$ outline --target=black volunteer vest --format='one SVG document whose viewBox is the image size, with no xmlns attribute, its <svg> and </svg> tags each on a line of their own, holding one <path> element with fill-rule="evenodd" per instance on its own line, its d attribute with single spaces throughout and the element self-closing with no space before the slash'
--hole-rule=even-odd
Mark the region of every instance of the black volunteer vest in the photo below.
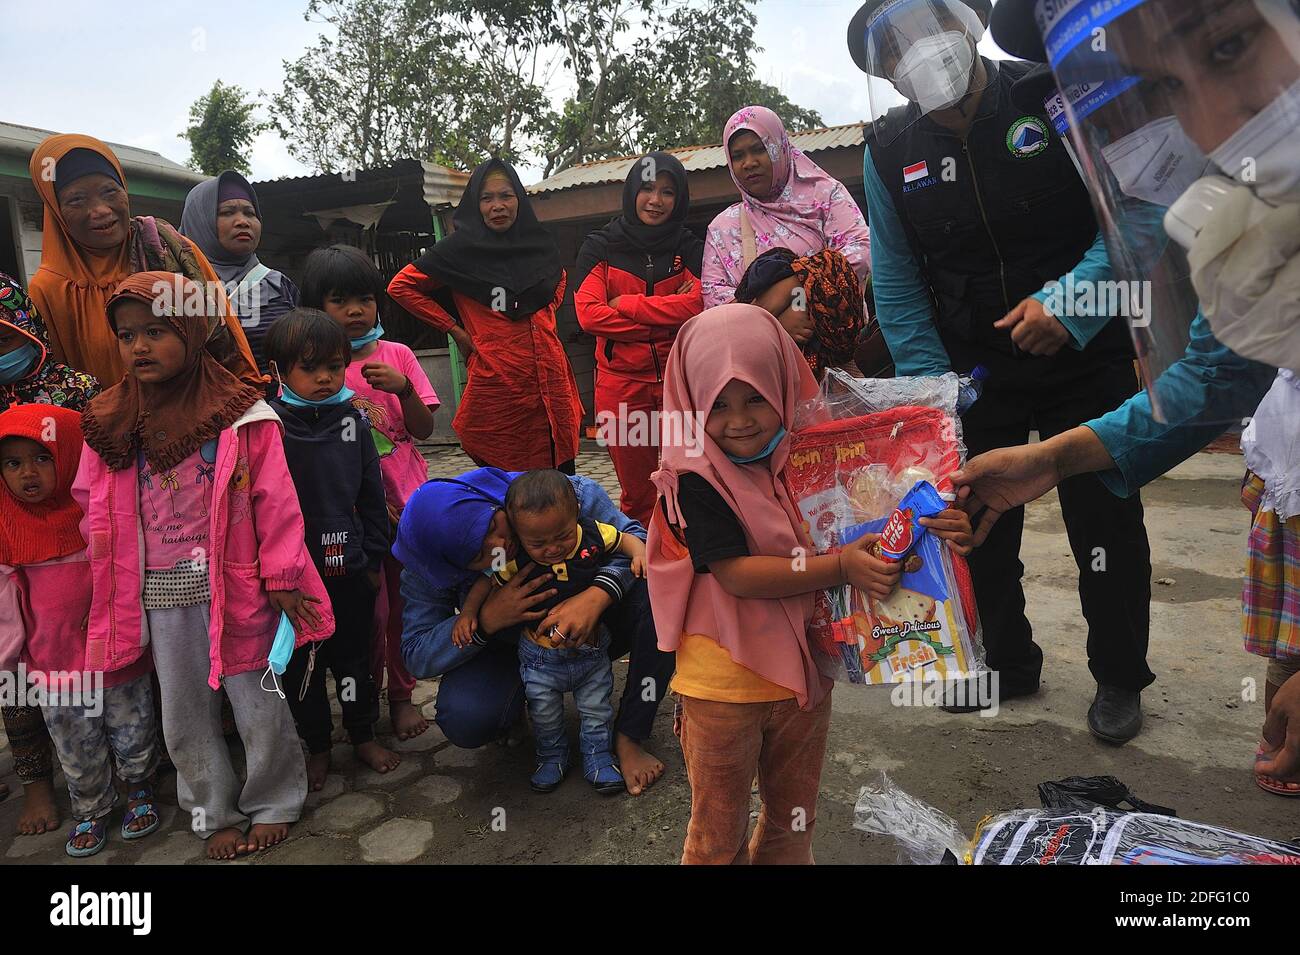
<svg viewBox="0 0 1300 955">
<path fill-rule="evenodd" d="M 936 323 L 955 371 L 967 371 L 980 363 L 990 370 L 989 384 L 1039 384 L 1090 369 L 1099 361 L 1133 356 L 1124 319 L 1112 319 L 1081 352 L 1067 343 L 1052 357 L 1035 357 L 1018 351 L 1008 332 L 991 326 L 1019 302 L 1074 269 L 1097 235 L 1097 223 L 1085 187 L 1064 146 L 1043 113 L 1026 113 L 1012 102 L 1011 86 L 1032 67 L 1021 61 L 985 61 L 991 80 L 965 140 L 923 116 L 883 147 L 874 133 L 866 138 L 877 173 L 891 197 L 932 294 Z M 885 125 L 907 123 L 914 104 L 892 109 L 882 120 Z"/>
</svg>

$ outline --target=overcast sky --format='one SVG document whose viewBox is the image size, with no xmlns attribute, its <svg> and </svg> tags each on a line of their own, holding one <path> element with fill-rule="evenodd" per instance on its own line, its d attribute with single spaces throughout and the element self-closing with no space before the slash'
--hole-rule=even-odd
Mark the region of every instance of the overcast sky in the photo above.
<svg viewBox="0 0 1300 955">
<path fill-rule="evenodd" d="M 306 0 L 124 0 L 107 4 L 100 0 L 0 0 L 0 12 L 7 36 L 0 120 L 63 132 L 78 132 L 159 152 L 179 162 L 188 158 L 188 144 L 179 137 L 187 124 L 188 107 L 218 79 L 252 91 L 280 89 L 283 59 L 295 59 L 322 33 L 322 24 L 303 21 Z M 869 118 L 865 78 L 850 60 L 845 43 L 846 25 L 861 0 L 758 0 L 759 75 L 800 105 L 818 110 L 829 126 Z M 250 159 L 255 180 L 310 172 L 290 156 L 275 133 L 264 133 L 257 139 Z M 540 179 L 540 170 L 522 170 L 529 183 Z M 996 48 L 986 36 L 980 49 L 994 55 Z"/>
</svg>

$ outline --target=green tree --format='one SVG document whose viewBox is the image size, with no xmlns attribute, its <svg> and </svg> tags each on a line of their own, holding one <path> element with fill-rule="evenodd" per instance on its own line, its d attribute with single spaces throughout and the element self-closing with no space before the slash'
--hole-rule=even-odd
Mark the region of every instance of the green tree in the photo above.
<svg viewBox="0 0 1300 955">
<path fill-rule="evenodd" d="M 246 99 L 247 94 L 238 86 L 224 84 L 218 79 L 208 93 L 198 98 L 190 107 L 189 124 L 184 135 L 192 149 L 189 164 L 210 177 L 226 170 L 234 170 L 247 175 L 250 169 L 246 156 L 254 137 L 268 126 L 254 119 L 256 104 Z"/>
<path fill-rule="evenodd" d="M 753 54 L 762 51 L 754 42 L 754 0 L 690 0 L 667 5 L 655 0 L 572 0 L 562 5 L 561 19 L 566 29 L 566 65 L 576 76 L 576 89 L 559 111 L 545 122 L 545 174 L 549 176 L 577 163 L 636 152 L 720 141 L 727 119 L 743 105 L 765 105 L 779 114 L 790 132 L 821 126 L 820 114 L 797 106 L 775 87 L 756 79 Z"/>
<path fill-rule="evenodd" d="M 285 88 L 271 98 L 272 125 L 286 141 L 290 155 L 320 171 L 335 171 L 388 164 L 399 158 L 421 158 L 466 168 L 493 154 L 514 160 L 530 145 L 520 135 L 533 117 L 549 109 L 543 78 L 545 45 L 555 40 L 552 4 L 541 0 L 466 3 L 449 0 L 310 0 L 305 16 L 335 28 L 295 61 L 285 61 Z"/>
</svg>

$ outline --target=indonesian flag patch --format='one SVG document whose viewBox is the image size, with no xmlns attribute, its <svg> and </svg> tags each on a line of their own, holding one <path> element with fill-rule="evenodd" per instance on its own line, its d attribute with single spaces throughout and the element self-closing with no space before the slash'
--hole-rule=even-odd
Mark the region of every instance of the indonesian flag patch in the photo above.
<svg viewBox="0 0 1300 955">
<path fill-rule="evenodd" d="M 925 178 L 929 176 L 928 167 L 926 161 L 922 161 L 902 168 L 904 184 Z"/>
</svg>

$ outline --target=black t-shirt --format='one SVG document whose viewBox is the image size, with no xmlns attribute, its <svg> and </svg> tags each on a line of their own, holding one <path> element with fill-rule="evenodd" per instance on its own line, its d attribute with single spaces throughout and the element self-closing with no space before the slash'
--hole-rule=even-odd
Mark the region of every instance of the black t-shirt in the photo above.
<svg viewBox="0 0 1300 955">
<path fill-rule="evenodd" d="M 697 573 L 708 573 L 710 561 L 751 555 L 742 525 L 721 495 L 705 478 L 692 472 L 682 472 L 678 482 L 678 506 L 687 525 L 679 533 L 691 555 L 693 565 Z"/>
</svg>

